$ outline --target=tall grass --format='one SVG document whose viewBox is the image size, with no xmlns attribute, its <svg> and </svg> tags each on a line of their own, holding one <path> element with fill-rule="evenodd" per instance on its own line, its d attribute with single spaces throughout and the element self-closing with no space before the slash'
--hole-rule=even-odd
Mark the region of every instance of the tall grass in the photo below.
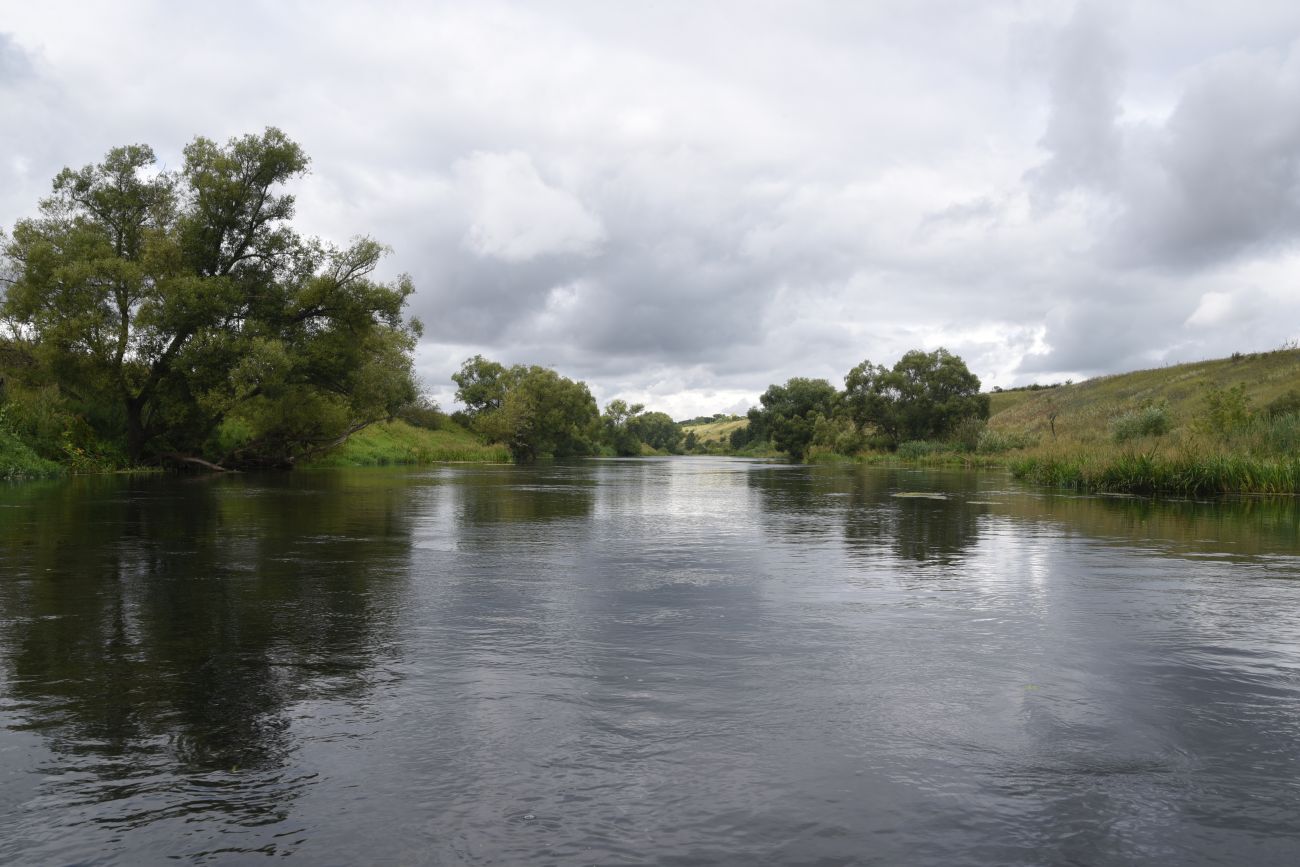
<svg viewBox="0 0 1300 867">
<path fill-rule="evenodd" d="M 1185 451 L 1173 454 L 1163 454 L 1152 449 L 1145 451 L 1127 450 L 1115 453 L 1063 453 L 1032 455 L 1010 461 L 1009 468 L 1016 477 L 1044 485 L 1080 490 L 1143 494 L 1207 495 L 1237 493 L 1300 494 L 1300 456 L 1262 456 L 1240 453 Z"/>
</svg>

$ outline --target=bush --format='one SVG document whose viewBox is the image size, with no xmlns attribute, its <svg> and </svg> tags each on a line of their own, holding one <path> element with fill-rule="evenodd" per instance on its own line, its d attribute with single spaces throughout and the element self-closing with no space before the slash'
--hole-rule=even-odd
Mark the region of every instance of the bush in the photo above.
<svg viewBox="0 0 1300 867">
<path fill-rule="evenodd" d="M 1226 390 L 1213 385 L 1209 386 L 1204 396 L 1202 413 L 1196 420 L 1196 426 L 1198 430 L 1213 437 L 1226 437 L 1245 426 L 1252 416 L 1249 397 L 1244 383 L 1240 383 Z"/>
<path fill-rule="evenodd" d="M 1161 436 L 1169 432 L 1172 426 L 1167 405 L 1163 403 L 1152 404 L 1126 412 L 1112 419 L 1110 426 L 1112 438 L 1116 443 L 1122 443 L 1134 439 L 1150 436 Z"/>
</svg>

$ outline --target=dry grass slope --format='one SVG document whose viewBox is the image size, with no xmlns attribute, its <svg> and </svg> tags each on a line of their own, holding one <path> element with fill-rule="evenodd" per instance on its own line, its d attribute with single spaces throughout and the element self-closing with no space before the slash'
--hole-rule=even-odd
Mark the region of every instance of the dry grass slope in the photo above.
<svg viewBox="0 0 1300 867">
<path fill-rule="evenodd" d="M 1225 390 L 1242 383 L 1254 407 L 1260 409 L 1290 389 L 1300 389 L 1300 350 L 1285 349 L 1113 375 L 1039 391 L 993 394 L 991 429 L 1037 435 L 1043 441 L 1051 441 L 1049 416 L 1055 411 L 1057 440 L 1080 445 L 1106 442 L 1110 435 L 1109 423 L 1114 417 L 1150 402 L 1166 401 L 1174 428 L 1188 428 L 1204 407 L 1204 396 L 1211 385 Z"/>
<path fill-rule="evenodd" d="M 712 422 L 706 424 L 684 425 L 682 429 L 685 434 L 693 431 L 700 442 L 729 442 L 729 438 L 732 432 L 748 425 L 748 419 L 742 418 Z"/>
</svg>

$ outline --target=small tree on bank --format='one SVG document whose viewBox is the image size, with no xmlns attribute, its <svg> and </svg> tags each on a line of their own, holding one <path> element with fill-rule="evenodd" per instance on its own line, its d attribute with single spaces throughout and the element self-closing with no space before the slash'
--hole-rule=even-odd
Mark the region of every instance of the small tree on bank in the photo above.
<svg viewBox="0 0 1300 867">
<path fill-rule="evenodd" d="M 914 350 L 907 353 L 890 369 L 865 361 L 848 372 L 842 407 L 860 430 L 875 426 L 895 444 L 905 441 L 948 437 L 964 418 L 987 419 L 989 415 L 989 397 L 980 393 L 980 382 L 959 357 L 942 348 L 929 353 Z"/>
<path fill-rule="evenodd" d="M 824 379 L 796 378 L 789 379 L 785 385 L 771 385 L 760 398 L 762 408 L 757 415 L 758 427 L 770 434 L 773 445 L 796 461 L 801 461 L 812 441 L 818 417 L 832 415 L 839 400 L 839 392 Z M 755 415 L 751 409 L 751 420 Z"/>
<path fill-rule="evenodd" d="M 476 356 L 465 361 L 453 378 L 458 384 L 457 399 L 466 405 L 471 427 L 490 440 L 505 444 L 516 462 L 530 462 L 541 457 L 569 457 L 593 454 L 600 435 L 601 420 L 596 403 L 585 383 L 567 379 L 549 368 L 518 365 L 509 368 Z"/>
</svg>

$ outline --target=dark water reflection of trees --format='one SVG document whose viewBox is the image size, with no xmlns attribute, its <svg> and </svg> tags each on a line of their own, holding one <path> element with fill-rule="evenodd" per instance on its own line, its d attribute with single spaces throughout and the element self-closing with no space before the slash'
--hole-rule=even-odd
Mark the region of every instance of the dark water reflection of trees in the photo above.
<svg viewBox="0 0 1300 867">
<path fill-rule="evenodd" d="M 360 696 L 368 686 L 363 674 L 382 653 L 401 600 L 410 533 L 403 501 L 407 488 L 392 477 L 360 478 L 303 474 L 292 477 L 229 480 L 93 479 L 0 491 L 0 546 L 5 552 L 6 575 L 0 582 L 0 638 L 8 692 L 23 728 L 46 735 L 55 750 L 108 768 L 129 766 L 115 757 L 159 754 L 194 772 L 278 767 L 291 749 L 289 706 L 305 695 L 346 700 Z"/>
<path fill-rule="evenodd" d="M 959 558 L 979 540 L 981 516 L 988 513 L 988 505 L 978 500 L 979 482 L 975 475 L 954 473 L 937 479 L 932 475 L 869 468 L 813 467 L 775 467 L 750 473 L 748 482 L 759 492 L 766 525 L 779 536 L 794 539 L 842 539 L 849 554 L 875 558 L 886 556 L 922 563 L 947 564 Z"/>
</svg>

